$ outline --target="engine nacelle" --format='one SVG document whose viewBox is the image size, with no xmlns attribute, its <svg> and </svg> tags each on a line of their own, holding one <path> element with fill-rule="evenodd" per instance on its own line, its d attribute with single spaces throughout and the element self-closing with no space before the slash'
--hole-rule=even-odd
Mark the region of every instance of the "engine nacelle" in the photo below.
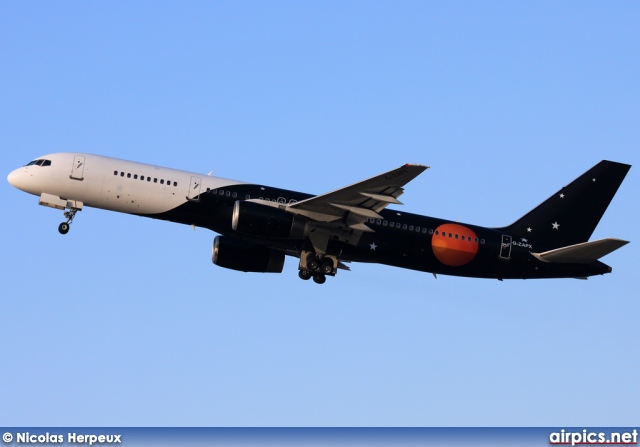
<svg viewBox="0 0 640 447">
<path fill-rule="evenodd" d="M 305 226 L 305 219 L 288 213 L 284 210 L 279 208 L 248 201 L 236 201 L 234 205 L 232 220 L 232 226 L 233 230 L 243 234 L 260 237 L 271 238 L 285 238 L 300 239 L 304 238 Z"/>
<path fill-rule="evenodd" d="M 223 236 L 216 236 L 214 240 L 212 252 L 212 261 L 215 265 L 234 270 L 246 272 L 265 273 L 281 273 L 284 265 L 285 253 L 262 246 Z"/>
</svg>

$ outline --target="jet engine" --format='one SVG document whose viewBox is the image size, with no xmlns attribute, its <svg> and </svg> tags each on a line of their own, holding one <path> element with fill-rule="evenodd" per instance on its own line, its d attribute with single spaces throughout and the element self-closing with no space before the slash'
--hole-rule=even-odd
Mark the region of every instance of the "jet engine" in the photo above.
<svg viewBox="0 0 640 447">
<path fill-rule="evenodd" d="M 259 245 L 224 236 L 216 236 L 214 240 L 212 252 L 212 262 L 218 266 L 234 270 L 246 272 L 265 273 L 281 273 L 284 265 L 285 253 Z"/>
<path fill-rule="evenodd" d="M 304 238 L 305 226 L 305 219 L 289 213 L 282 209 L 258 203 L 246 201 L 236 201 L 234 205 L 232 220 L 232 226 L 233 230 L 243 234 L 260 237 L 271 238 L 285 238 L 300 239 Z"/>
</svg>

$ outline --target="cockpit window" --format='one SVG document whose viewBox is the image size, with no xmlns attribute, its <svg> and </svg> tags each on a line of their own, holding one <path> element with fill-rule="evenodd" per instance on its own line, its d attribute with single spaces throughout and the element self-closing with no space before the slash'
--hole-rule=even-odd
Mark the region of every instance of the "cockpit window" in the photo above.
<svg viewBox="0 0 640 447">
<path fill-rule="evenodd" d="M 51 166 L 51 162 L 50 160 L 42 159 L 37 159 L 39 160 L 34 160 L 27 164 L 26 166 L 30 166 L 34 165 L 41 166 Z"/>
</svg>

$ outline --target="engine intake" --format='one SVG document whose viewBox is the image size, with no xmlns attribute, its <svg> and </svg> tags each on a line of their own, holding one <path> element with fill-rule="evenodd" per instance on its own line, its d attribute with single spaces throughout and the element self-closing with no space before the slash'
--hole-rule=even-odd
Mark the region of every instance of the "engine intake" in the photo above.
<svg viewBox="0 0 640 447">
<path fill-rule="evenodd" d="M 232 229 L 242 234 L 268 238 L 283 238 L 300 239 L 304 238 L 305 224 L 305 219 L 291 214 L 282 209 L 254 202 L 244 201 L 236 201 L 234 205 L 232 220 Z"/>
<path fill-rule="evenodd" d="M 265 273 L 281 273 L 284 265 L 285 253 L 259 245 L 224 236 L 216 236 L 214 240 L 212 252 L 212 262 L 218 266 L 234 270 L 246 272 Z"/>
</svg>

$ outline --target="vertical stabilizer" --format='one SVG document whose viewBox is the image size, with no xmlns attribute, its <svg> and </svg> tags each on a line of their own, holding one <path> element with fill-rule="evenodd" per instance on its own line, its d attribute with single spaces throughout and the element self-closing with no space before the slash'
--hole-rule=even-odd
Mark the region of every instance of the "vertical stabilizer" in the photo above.
<svg viewBox="0 0 640 447">
<path fill-rule="evenodd" d="M 577 244 L 588 241 L 631 166 L 626 164 L 603 160 L 568 185 L 558 191 L 537 207 L 519 219 L 510 226 L 498 229 L 507 233 L 528 238 L 545 245 L 552 249 Z"/>
</svg>

